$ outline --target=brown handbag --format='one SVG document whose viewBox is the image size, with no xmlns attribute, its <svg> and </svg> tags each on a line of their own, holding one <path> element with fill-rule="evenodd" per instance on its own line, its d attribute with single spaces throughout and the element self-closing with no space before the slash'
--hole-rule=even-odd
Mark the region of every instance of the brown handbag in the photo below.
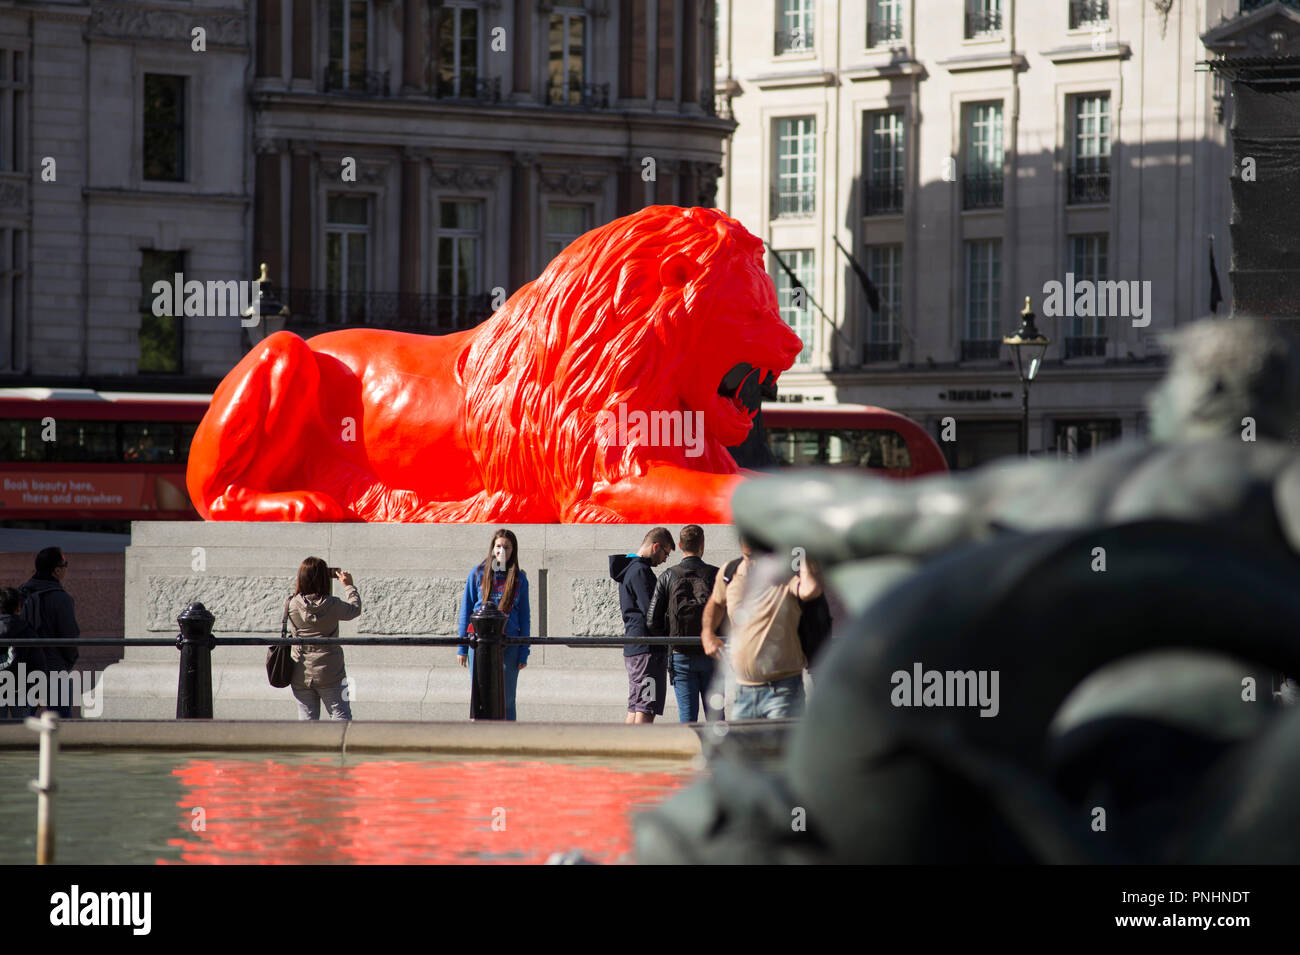
<svg viewBox="0 0 1300 955">
<path fill-rule="evenodd" d="M 269 682 L 272 687 L 283 688 L 290 686 L 293 669 L 293 663 L 291 655 L 292 646 L 285 644 L 279 644 L 268 648 L 266 660 L 266 669 Z M 282 620 L 281 639 L 286 639 L 290 599 L 285 602 L 284 616 Z"/>
</svg>

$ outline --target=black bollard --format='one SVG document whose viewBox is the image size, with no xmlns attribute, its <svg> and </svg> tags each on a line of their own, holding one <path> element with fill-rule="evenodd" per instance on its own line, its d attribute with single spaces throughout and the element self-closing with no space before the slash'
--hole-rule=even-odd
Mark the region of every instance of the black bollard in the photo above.
<svg viewBox="0 0 1300 955">
<path fill-rule="evenodd" d="M 505 720 L 504 630 L 508 617 L 490 599 L 470 617 L 474 630 L 471 640 L 475 650 L 470 707 L 470 720 Z"/>
<path fill-rule="evenodd" d="M 211 668 L 211 650 L 216 644 L 211 632 L 215 617 L 200 602 L 193 602 L 176 618 L 182 632 L 177 636 L 177 647 L 181 652 L 176 715 L 177 719 L 211 719 L 213 715 Z"/>
</svg>

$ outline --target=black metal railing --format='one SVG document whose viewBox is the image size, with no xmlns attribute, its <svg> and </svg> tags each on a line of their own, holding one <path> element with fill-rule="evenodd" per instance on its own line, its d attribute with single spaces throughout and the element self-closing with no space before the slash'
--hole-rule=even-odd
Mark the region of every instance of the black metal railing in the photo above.
<svg viewBox="0 0 1300 955">
<path fill-rule="evenodd" d="M 1003 201 L 1003 175 L 1001 170 L 966 174 L 963 178 L 963 208 L 970 209 L 1002 207 Z"/>
<path fill-rule="evenodd" d="M 461 77 L 458 83 L 454 78 L 439 76 L 434 85 L 434 97 L 441 100 L 464 100 L 482 104 L 486 103 L 495 104 L 501 102 L 501 83 L 499 77 L 483 78 L 472 78 Z"/>
<path fill-rule="evenodd" d="M 893 214 L 901 212 L 903 208 L 903 184 L 901 179 L 875 181 L 867 180 L 864 185 L 865 205 L 865 215 Z"/>
<path fill-rule="evenodd" d="M 345 73 L 339 65 L 332 64 L 326 69 L 324 88 L 326 92 L 385 97 L 389 95 L 388 73 L 375 71 L 349 71 Z"/>
<path fill-rule="evenodd" d="M 961 344 L 961 361 L 998 359 L 1003 345 L 1001 339 L 962 339 Z"/>
<path fill-rule="evenodd" d="M 867 47 L 873 47 L 887 43 L 901 40 L 903 35 L 903 28 L 902 21 L 898 19 L 888 19 L 890 20 L 872 21 L 868 23 L 867 42 Z"/>
<path fill-rule="evenodd" d="M 965 37 L 970 38 L 995 34 L 1002 30 L 1002 12 L 998 9 L 988 11 L 968 12 L 965 18 L 966 30 Z"/>
<path fill-rule="evenodd" d="M 1064 358 L 1092 357 L 1105 357 L 1107 337 L 1065 337 L 1064 342 Z"/>
<path fill-rule="evenodd" d="M 811 187 L 791 189 L 783 189 L 778 187 L 771 190 L 771 214 L 773 218 L 782 217 L 791 217 L 810 216 L 815 213 L 815 188 Z"/>
<path fill-rule="evenodd" d="M 600 84 L 584 83 L 571 80 L 567 83 L 551 81 L 547 89 L 547 103 L 553 106 L 569 106 L 587 109 L 607 109 L 609 105 L 609 83 Z"/>
<path fill-rule="evenodd" d="M 1091 25 L 1109 22 L 1109 0 L 1070 0 L 1070 27 L 1074 29 Z"/>
<path fill-rule="evenodd" d="M 274 290 L 275 296 L 290 309 L 290 316 L 286 323 L 287 329 L 315 334 L 328 329 L 363 326 L 424 333 L 441 333 L 474 328 L 492 314 L 490 295 L 485 294 L 452 296 L 393 292 L 344 292 L 335 290 L 289 288 Z"/>
<path fill-rule="evenodd" d="M 815 49 L 814 44 L 814 34 L 812 28 L 789 31 L 776 31 L 774 41 L 775 54 L 780 55 L 788 53 L 811 52 Z"/>
<path fill-rule="evenodd" d="M 1110 175 L 1107 168 L 1096 168 L 1089 170 L 1075 170 L 1070 173 L 1069 184 L 1069 202 L 1073 204 L 1107 202 L 1110 194 Z"/>
<path fill-rule="evenodd" d="M 1239 13 L 1246 13 L 1254 11 L 1270 5 L 1274 0 L 1241 0 L 1239 9 Z M 1280 0 L 1283 6 L 1295 9 L 1300 9 L 1300 0 Z"/>
<path fill-rule="evenodd" d="M 899 362 L 901 351 L 901 342 L 873 342 L 863 345 L 863 363 L 888 362 Z"/>
</svg>

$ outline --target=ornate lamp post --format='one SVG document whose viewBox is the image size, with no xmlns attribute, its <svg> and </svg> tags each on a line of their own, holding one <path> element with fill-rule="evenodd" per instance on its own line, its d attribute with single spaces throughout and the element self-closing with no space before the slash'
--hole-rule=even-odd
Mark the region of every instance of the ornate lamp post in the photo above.
<svg viewBox="0 0 1300 955">
<path fill-rule="evenodd" d="M 1026 295 L 1021 325 L 1015 334 L 1003 338 L 1003 343 L 1010 347 L 1022 388 L 1022 445 L 1025 456 L 1029 457 L 1029 387 L 1039 371 L 1041 361 L 1050 341 L 1040 333 L 1035 324 L 1035 315 L 1030 308 L 1030 298 Z"/>
<path fill-rule="evenodd" d="M 253 319 L 253 324 L 249 328 L 249 335 L 254 344 L 266 337 L 284 329 L 291 313 L 289 307 L 275 298 L 268 275 L 267 263 L 260 263 L 260 275 L 257 280 L 257 299 L 242 313 L 243 319 Z"/>
</svg>

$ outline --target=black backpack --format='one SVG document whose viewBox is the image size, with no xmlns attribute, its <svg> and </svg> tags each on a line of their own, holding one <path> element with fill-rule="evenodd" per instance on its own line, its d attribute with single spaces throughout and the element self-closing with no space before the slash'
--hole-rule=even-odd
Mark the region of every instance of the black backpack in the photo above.
<svg viewBox="0 0 1300 955">
<path fill-rule="evenodd" d="M 673 577 L 669 585 L 669 596 L 667 614 L 669 636 L 684 636 L 699 637 L 702 632 L 703 611 L 710 597 L 712 590 L 707 580 L 697 572 L 674 568 Z"/>
<path fill-rule="evenodd" d="M 799 641 L 810 671 L 815 659 L 829 640 L 832 627 L 832 618 L 828 601 L 824 593 L 808 601 L 800 600 L 801 615 L 798 630 Z M 726 564 L 722 572 L 724 581 L 729 584 L 742 560 L 738 558 Z"/>
<path fill-rule="evenodd" d="M 21 615 L 30 625 L 34 634 L 39 637 L 54 637 L 60 635 L 43 632 L 46 623 L 43 618 L 41 596 L 50 591 L 28 591 L 19 589 L 23 596 Z M 79 656 L 79 649 L 75 647 L 62 646 L 51 648 L 45 652 L 47 661 L 50 654 L 55 654 L 62 659 L 66 667 L 71 668 Z"/>
</svg>

